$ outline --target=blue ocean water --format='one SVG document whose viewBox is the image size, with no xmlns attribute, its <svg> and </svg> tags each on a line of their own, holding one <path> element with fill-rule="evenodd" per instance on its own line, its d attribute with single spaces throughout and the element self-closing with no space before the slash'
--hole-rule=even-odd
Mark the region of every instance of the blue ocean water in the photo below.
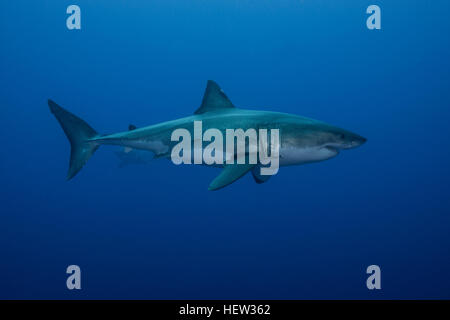
<svg viewBox="0 0 450 320">
<path fill-rule="evenodd" d="M 449 196 L 450 40 L 449 1 L 282 0 L 167 0 L 25 1 L 2 1 L 0 15 L 0 141 L 2 150 L 0 160 L 0 298 L 48 298 L 245 299 L 333 299 L 450 298 L 450 200 Z M 46 100 L 50 98 L 87 121 L 100 133 L 125 131 L 129 123 L 142 126 L 190 115 L 198 108 L 208 78 L 217 81 L 237 107 L 285 112 L 315 118 L 367 136 L 368 142 L 360 148 L 343 152 L 337 158 L 314 164 L 284 168 L 266 184 L 256 185 L 250 174 L 221 191 L 211 192 L 206 189 L 220 169 L 197 166 L 176 166 L 162 159 L 145 166 L 131 166 L 119 169 L 114 147 L 102 146 L 73 180 L 65 181 L 70 149 L 65 135 L 49 111 Z M 365 9 L 373 3 L 381 6 L 382 30 L 367 30 Z M 66 268 L 73 263 L 82 269 L 82 290 L 66 289 Z M 373 264 L 381 266 L 381 290 L 366 289 L 366 267 Z M 66 29 L 66 7 L 76 3 L 81 9 L 81 30 Z"/>
</svg>

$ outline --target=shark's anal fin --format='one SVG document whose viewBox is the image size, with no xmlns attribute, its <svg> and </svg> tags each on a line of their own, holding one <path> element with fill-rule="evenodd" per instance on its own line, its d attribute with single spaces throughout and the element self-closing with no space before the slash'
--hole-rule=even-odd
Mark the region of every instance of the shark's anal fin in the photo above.
<svg viewBox="0 0 450 320">
<path fill-rule="evenodd" d="M 261 168 L 260 166 L 256 166 L 252 168 L 252 175 L 254 179 L 257 184 L 261 184 L 267 181 L 272 176 L 270 175 L 261 175 L 260 170 L 261 172 Z"/>
<path fill-rule="evenodd" d="M 201 106 L 195 111 L 195 114 L 201 114 L 207 112 L 212 111 L 229 108 L 234 108 L 234 106 L 222 90 L 217 83 L 211 80 L 208 80 L 206 89 L 203 98 Z"/>
<path fill-rule="evenodd" d="M 225 166 L 221 172 L 210 184 L 208 190 L 212 191 L 220 189 L 232 183 L 242 177 L 254 167 L 257 165 L 253 164 L 230 164 Z"/>
</svg>

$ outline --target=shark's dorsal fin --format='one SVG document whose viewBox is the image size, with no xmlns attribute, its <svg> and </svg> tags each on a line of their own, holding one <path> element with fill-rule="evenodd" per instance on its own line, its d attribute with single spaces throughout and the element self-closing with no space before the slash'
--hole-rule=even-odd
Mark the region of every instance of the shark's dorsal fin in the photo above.
<svg viewBox="0 0 450 320">
<path fill-rule="evenodd" d="M 201 106 L 195 111 L 195 114 L 200 114 L 211 111 L 230 108 L 234 108 L 234 106 L 217 83 L 211 80 L 208 80 L 206 89 L 203 98 Z"/>
<path fill-rule="evenodd" d="M 129 124 L 128 129 L 130 131 L 137 129 L 137 127 L 135 125 L 131 124 Z"/>
</svg>

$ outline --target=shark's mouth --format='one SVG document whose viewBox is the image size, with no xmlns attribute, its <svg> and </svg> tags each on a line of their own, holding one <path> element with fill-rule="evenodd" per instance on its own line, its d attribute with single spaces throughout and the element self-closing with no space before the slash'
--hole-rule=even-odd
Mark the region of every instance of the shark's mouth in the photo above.
<svg viewBox="0 0 450 320">
<path fill-rule="evenodd" d="M 322 148 L 329 150 L 331 152 L 339 153 L 339 152 L 343 147 L 342 145 L 334 143 L 328 143 L 330 144 L 325 144 Z"/>
<path fill-rule="evenodd" d="M 339 154 L 340 150 L 339 148 L 332 146 L 325 146 L 324 149 L 325 149 L 332 154 L 337 155 Z"/>
<path fill-rule="evenodd" d="M 339 149 L 337 147 L 331 146 L 325 146 L 324 148 L 330 151 L 335 152 L 339 152 Z"/>
</svg>

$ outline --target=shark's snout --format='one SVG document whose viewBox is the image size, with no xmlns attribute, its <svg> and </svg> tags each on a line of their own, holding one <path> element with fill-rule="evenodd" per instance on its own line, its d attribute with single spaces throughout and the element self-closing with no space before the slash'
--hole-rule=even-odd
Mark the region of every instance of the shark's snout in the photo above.
<svg viewBox="0 0 450 320">
<path fill-rule="evenodd" d="M 340 131 L 338 132 L 333 134 L 330 142 L 326 143 L 325 147 L 329 148 L 333 148 L 338 150 L 349 149 L 355 148 L 360 146 L 365 143 L 367 139 L 361 136 L 351 132 L 347 131 Z"/>
<path fill-rule="evenodd" d="M 358 138 L 355 138 L 352 142 L 353 148 L 359 147 L 359 146 L 364 144 L 365 142 L 366 144 L 367 139 L 363 137 L 359 136 L 356 137 Z"/>
<path fill-rule="evenodd" d="M 367 139 L 361 136 L 357 135 L 355 135 L 351 142 L 351 148 L 354 148 L 360 146 L 366 142 L 367 140 Z"/>
</svg>

